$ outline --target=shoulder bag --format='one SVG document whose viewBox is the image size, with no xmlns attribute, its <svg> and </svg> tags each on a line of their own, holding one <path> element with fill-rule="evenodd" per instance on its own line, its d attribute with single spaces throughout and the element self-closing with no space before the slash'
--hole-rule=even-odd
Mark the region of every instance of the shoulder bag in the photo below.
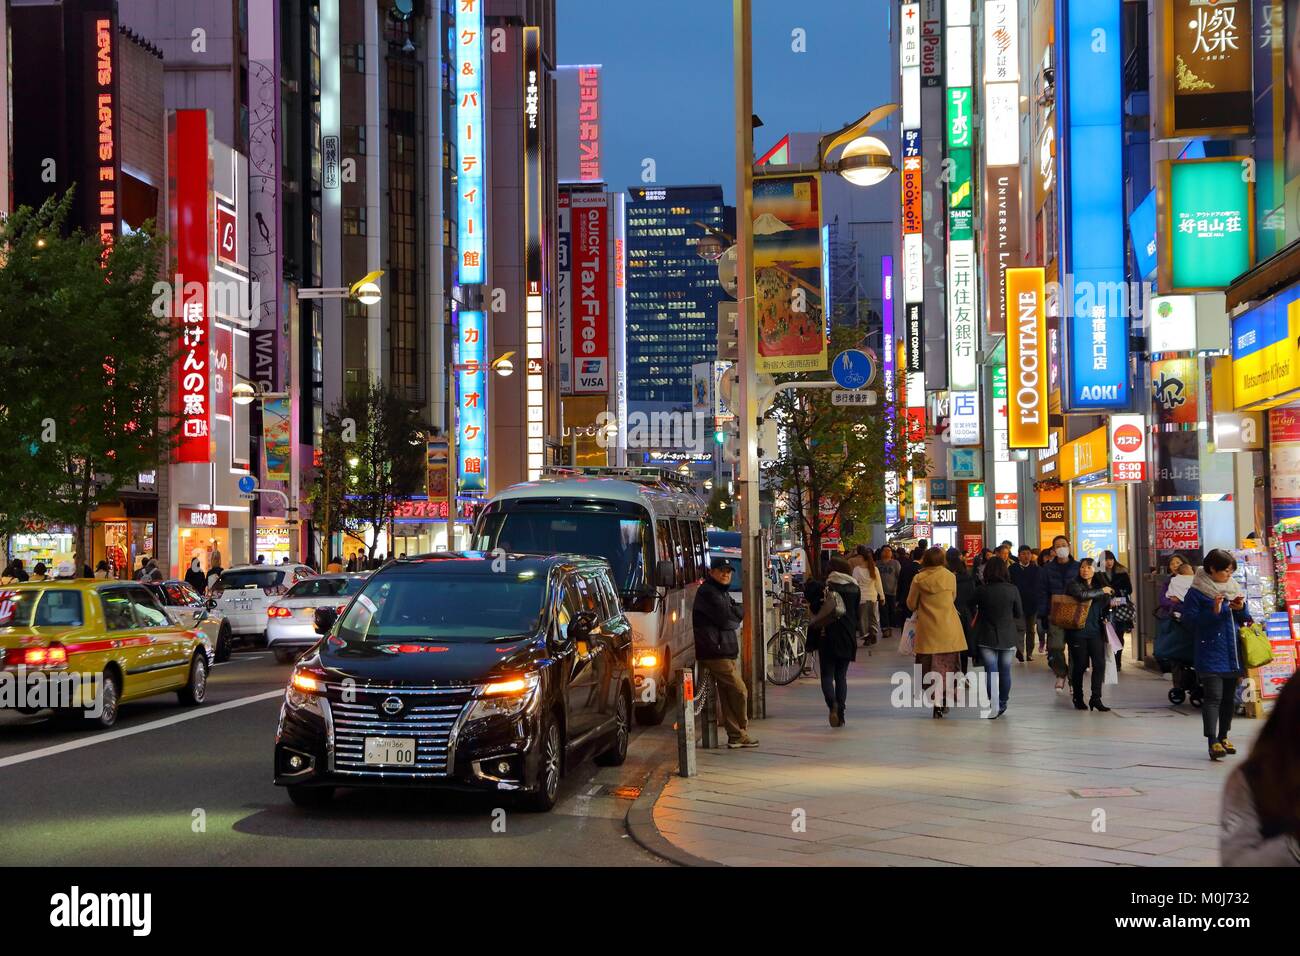
<svg viewBox="0 0 1300 956">
<path fill-rule="evenodd" d="M 1050 623 L 1067 631 L 1077 631 L 1083 628 L 1087 620 L 1091 601 L 1080 601 L 1066 594 L 1058 594 L 1052 596 L 1051 600 L 1049 618 Z"/>
</svg>

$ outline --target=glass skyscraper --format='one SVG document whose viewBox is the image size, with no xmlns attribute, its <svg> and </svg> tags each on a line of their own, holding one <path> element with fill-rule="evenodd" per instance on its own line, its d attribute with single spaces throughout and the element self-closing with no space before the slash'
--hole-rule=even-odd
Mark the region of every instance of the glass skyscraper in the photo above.
<svg viewBox="0 0 1300 956">
<path fill-rule="evenodd" d="M 717 303 L 726 296 L 719 285 L 717 264 L 698 257 L 695 246 L 706 233 L 698 223 L 729 233 L 734 232 L 734 211 L 729 224 L 721 186 L 697 186 L 630 188 L 627 208 L 626 303 L 627 392 L 629 401 L 682 405 L 691 403 L 692 364 L 716 358 Z"/>
</svg>

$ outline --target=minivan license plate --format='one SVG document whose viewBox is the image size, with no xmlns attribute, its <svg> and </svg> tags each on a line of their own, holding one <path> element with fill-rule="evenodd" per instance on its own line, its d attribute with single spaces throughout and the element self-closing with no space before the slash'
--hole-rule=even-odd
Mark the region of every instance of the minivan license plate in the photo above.
<svg viewBox="0 0 1300 956">
<path fill-rule="evenodd" d="M 367 736 L 364 740 L 364 763 L 368 765 L 384 765 L 411 766 L 415 765 L 416 747 L 415 739 L 402 737 L 379 737 Z"/>
</svg>

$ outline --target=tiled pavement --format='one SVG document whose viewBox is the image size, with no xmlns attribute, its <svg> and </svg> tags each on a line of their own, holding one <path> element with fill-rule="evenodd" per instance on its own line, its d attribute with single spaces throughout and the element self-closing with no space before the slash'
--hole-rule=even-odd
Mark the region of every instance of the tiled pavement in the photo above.
<svg viewBox="0 0 1300 956">
<path fill-rule="evenodd" d="M 768 687 L 768 718 L 750 726 L 762 745 L 756 750 L 699 750 L 697 778 L 672 777 L 653 808 L 654 825 L 671 843 L 695 856 L 728 865 L 1071 866 L 1217 866 L 1220 792 L 1234 761 L 1243 760 L 1262 721 L 1238 719 L 1231 735 L 1240 753 L 1216 765 L 1207 759 L 1198 710 L 1187 704 L 1176 708 L 1167 703 L 1168 682 L 1136 666 L 1123 669 L 1119 686 L 1106 688 L 1110 714 L 1075 711 L 1068 693 L 1057 693 L 1043 658 L 1015 666 L 1009 713 L 992 722 L 956 708 L 943 720 L 933 720 L 928 709 L 891 707 L 891 675 L 912 666 L 886 643 L 851 666 L 847 726 L 830 728 L 817 681 L 806 677 L 787 687 Z"/>
</svg>

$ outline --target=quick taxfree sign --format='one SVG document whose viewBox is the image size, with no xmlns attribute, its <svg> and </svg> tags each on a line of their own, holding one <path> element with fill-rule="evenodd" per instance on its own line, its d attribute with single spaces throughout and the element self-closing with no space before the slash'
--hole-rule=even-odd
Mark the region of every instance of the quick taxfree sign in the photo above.
<svg viewBox="0 0 1300 956">
<path fill-rule="evenodd" d="M 1045 277 L 1043 268 L 1012 268 L 1006 270 L 1007 297 L 1007 355 L 1009 382 L 1008 418 L 1009 446 L 1013 448 L 1045 448 L 1049 444 L 1045 296 Z"/>
</svg>

